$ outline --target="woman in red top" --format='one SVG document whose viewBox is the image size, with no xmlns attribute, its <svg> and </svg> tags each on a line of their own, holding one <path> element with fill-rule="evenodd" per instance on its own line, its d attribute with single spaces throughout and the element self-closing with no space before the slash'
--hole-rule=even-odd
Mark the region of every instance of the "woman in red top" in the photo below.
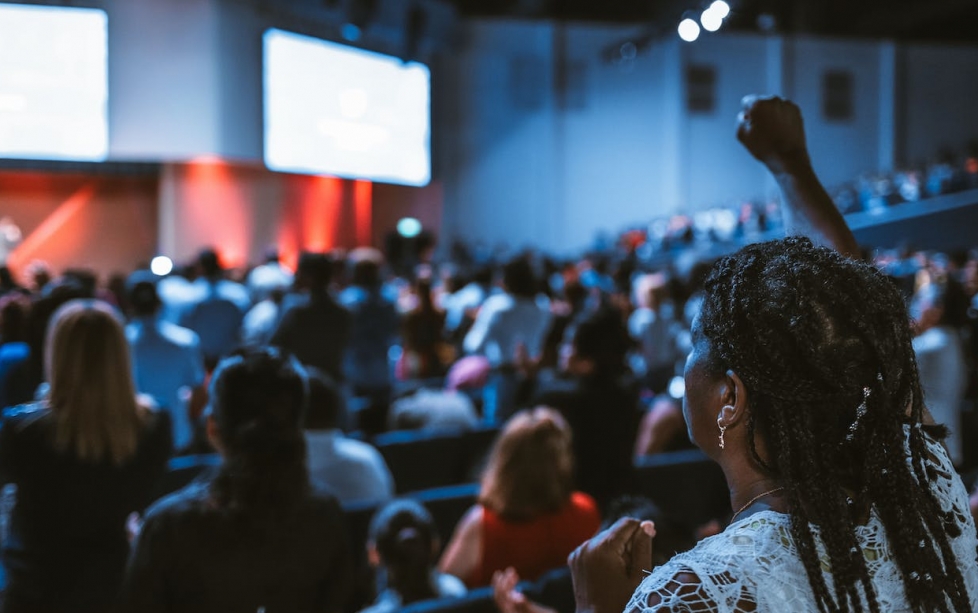
<svg viewBox="0 0 978 613">
<path fill-rule="evenodd" d="M 512 567 L 525 579 L 534 580 L 548 570 L 565 565 L 567 556 L 598 529 L 601 519 L 595 503 L 587 494 L 572 491 L 573 462 L 570 429 L 560 414 L 548 407 L 517 413 L 507 424 L 494 446 L 482 482 L 479 504 L 473 507 L 460 522 L 440 562 L 440 571 L 456 575 L 470 587 L 488 585 L 495 571 Z"/>
</svg>

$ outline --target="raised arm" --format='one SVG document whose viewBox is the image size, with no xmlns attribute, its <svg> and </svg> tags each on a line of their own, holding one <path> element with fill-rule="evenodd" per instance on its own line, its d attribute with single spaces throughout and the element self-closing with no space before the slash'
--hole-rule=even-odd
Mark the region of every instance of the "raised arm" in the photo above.
<svg viewBox="0 0 978 613">
<path fill-rule="evenodd" d="M 749 152 L 767 167 L 778 183 L 783 195 L 782 211 L 787 234 L 808 236 L 815 243 L 834 248 L 843 254 L 854 258 L 859 257 L 858 246 L 855 239 L 843 218 L 815 174 L 809 158 L 801 112 L 793 102 L 776 97 L 747 96 L 743 100 L 743 111 L 738 115 L 737 137 Z"/>
</svg>

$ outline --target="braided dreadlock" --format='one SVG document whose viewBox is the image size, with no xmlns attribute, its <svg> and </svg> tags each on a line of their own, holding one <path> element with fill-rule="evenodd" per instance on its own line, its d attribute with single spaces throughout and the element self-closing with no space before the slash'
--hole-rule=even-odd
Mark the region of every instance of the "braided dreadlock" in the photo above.
<svg viewBox="0 0 978 613">
<path fill-rule="evenodd" d="M 897 289 L 877 269 L 816 246 L 803 237 L 752 245 L 718 262 L 708 278 L 700 325 L 711 346 L 711 370 L 733 368 L 749 391 L 748 438 L 753 459 L 784 487 L 784 497 L 792 510 L 790 527 L 820 612 L 863 611 L 862 593 L 872 613 L 881 611 L 854 529 L 872 505 L 884 526 L 892 555 L 902 575 L 907 599 L 913 610 L 964 613 L 971 609 L 964 581 L 949 542 L 961 532 L 943 512 L 929 487 L 924 461 L 926 445 L 920 427 L 923 407 L 906 307 Z M 832 591 L 826 583 L 816 547 L 816 532 L 825 549 L 832 578 Z M 756 433 L 765 443 L 769 460 L 759 457 L 754 441 Z M 906 458 L 908 420 L 911 463 Z"/>
</svg>

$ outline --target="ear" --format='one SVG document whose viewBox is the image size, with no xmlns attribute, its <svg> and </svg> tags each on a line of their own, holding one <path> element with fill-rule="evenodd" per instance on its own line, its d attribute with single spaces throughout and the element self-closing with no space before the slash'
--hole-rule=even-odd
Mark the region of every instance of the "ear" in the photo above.
<svg viewBox="0 0 978 613">
<path fill-rule="evenodd" d="M 224 456 L 224 448 L 216 422 L 212 416 L 208 416 L 206 422 L 206 433 L 208 440 L 210 443 L 220 455 Z"/>
<path fill-rule="evenodd" d="M 748 398 L 747 390 L 741 378 L 733 370 L 727 370 L 724 376 L 724 382 L 720 390 L 721 400 L 723 405 L 718 416 L 718 424 L 727 427 L 733 426 L 745 419 L 747 414 Z"/>
</svg>

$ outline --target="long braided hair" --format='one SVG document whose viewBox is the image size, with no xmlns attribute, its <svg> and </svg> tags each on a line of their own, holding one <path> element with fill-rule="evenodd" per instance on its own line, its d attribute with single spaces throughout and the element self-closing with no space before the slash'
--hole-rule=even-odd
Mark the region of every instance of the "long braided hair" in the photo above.
<svg viewBox="0 0 978 613">
<path fill-rule="evenodd" d="M 871 612 L 881 611 L 854 528 L 874 508 L 884 526 L 891 554 L 900 571 L 908 601 L 914 611 L 970 612 L 967 590 L 949 541 L 961 531 L 943 511 L 927 485 L 925 438 L 921 428 L 923 405 L 906 306 L 896 287 L 873 266 L 848 259 L 833 250 L 814 246 L 804 237 L 751 245 L 717 262 L 708 278 L 700 325 L 711 346 L 710 370 L 734 369 L 747 387 L 749 403 L 748 436 L 752 458 L 782 486 L 791 512 L 790 530 L 821 612 L 864 611 L 862 593 Z M 831 591 L 823 574 L 816 542 L 821 540 L 831 573 Z M 766 446 L 766 459 L 759 456 L 754 437 L 759 434 Z M 908 463 L 905 424 L 910 425 Z"/>
</svg>

